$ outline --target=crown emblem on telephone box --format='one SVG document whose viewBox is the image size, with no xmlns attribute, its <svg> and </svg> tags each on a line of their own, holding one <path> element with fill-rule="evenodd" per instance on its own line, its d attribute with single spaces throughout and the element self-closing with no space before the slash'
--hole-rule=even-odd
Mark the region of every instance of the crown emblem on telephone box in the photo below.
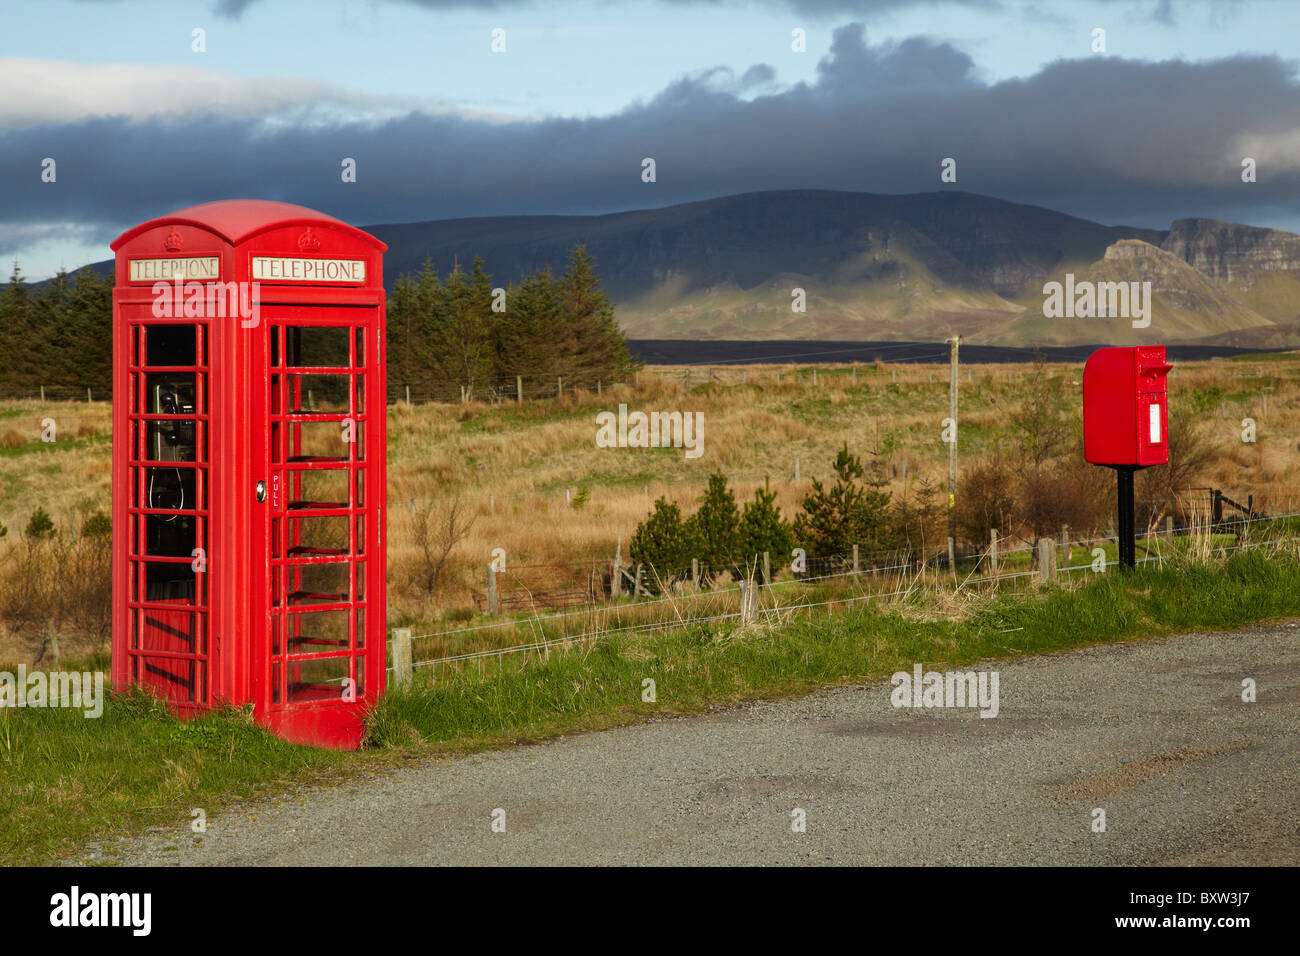
<svg viewBox="0 0 1300 956">
<path fill-rule="evenodd" d="M 319 250 L 321 244 L 319 239 L 309 227 L 301 235 L 298 239 L 297 244 L 300 251 L 304 252 L 315 251 Z"/>
</svg>

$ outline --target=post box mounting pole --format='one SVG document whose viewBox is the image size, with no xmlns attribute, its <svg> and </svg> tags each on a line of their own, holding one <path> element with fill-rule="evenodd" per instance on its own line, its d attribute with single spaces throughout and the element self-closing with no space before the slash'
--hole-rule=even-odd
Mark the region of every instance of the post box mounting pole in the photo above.
<svg viewBox="0 0 1300 956">
<path fill-rule="evenodd" d="M 1117 527 L 1119 562 L 1123 567 L 1134 568 L 1136 563 L 1135 556 L 1135 523 L 1134 476 L 1135 468 L 1131 466 L 1116 466 L 1117 482 Z"/>
</svg>

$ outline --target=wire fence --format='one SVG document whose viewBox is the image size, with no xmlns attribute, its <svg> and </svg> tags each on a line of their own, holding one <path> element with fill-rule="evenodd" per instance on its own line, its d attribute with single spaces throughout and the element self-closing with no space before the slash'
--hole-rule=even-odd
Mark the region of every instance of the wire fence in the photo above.
<svg viewBox="0 0 1300 956">
<path fill-rule="evenodd" d="M 947 568 L 946 538 L 935 533 L 931 549 L 913 545 L 877 550 L 858 548 L 839 554 L 804 554 L 801 569 L 794 571 L 785 555 L 752 555 L 747 558 L 714 564 L 702 559 L 667 568 L 640 567 L 622 554 L 622 542 L 606 556 L 566 562 L 495 564 L 461 567 L 470 580 L 460 579 L 468 591 L 468 599 L 479 612 L 540 612 L 587 608 L 628 595 L 652 598 L 663 591 L 700 590 L 716 592 L 721 583 L 755 575 L 765 582 L 774 575 L 793 575 L 804 583 L 815 583 L 854 573 L 885 573 Z M 1279 517 L 1300 512 L 1300 489 L 1276 489 L 1262 495 L 1233 491 L 1231 497 L 1220 489 L 1196 489 L 1204 494 L 1185 493 L 1171 498 L 1145 500 L 1143 509 L 1167 517 L 1165 524 L 1186 526 L 1207 520 L 1226 528 L 1233 521 L 1264 517 L 1271 510 Z M 1000 533 L 1001 564 L 1013 563 L 1036 538 L 1004 531 Z M 960 563 L 983 558 L 989 542 L 974 542 L 960 534 L 954 544 L 954 558 Z M 1062 548 L 1102 537 L 1102 529 L 1080 529 L 1074 534 L 1062 527 L 1059 540 Z M 920 541 L 919 526 L 904 529 L 912 542 Z M 680 483 L 686 487 L 703 488 L 697 483 Z M 1233 506 L 1241 509 L 1234 518 Z"/>
<path fill-rule="evenodd" d="M 824 608 L 833 613 L 837 607 L 906 596 L 915 593 L 928 566 L 906 562 L 874 571 L 892 571 L 885 589 L 838 595 L 820 600 L 781 601 L 780 596 L 813 584 L 836 580 L 859 583 L 881 579 L 864 568 L 763 584 L 751 577 L 701 595 L 668 595 L 629 604 L 496 621 L 415 635 L 401 629 L 394 630 L 409 647 L 414 642 L 525 629 L 541 632 L 556 624 L 585 620 L 586 627 L 556 636 L 411 661 L 411 669 L 444 667 L 461 669 L 467 663 L 477 663 L 481 672 L 485 662 L 495 661 L 499 666 L 521 654 L 525 663 L 530 652 L 543 655 L 556 648 L 570 648 L 621 635 L 641 634 L 730 622 L 769 622 L 797 612 Z M 1300 511 L 1259 518 L 1229 521 L 1218 525 L 1201 520 L 1186 528 L 1153 530 L 1139 536 L 1139 546 L 1145 553 L 1135 559 L 1137 566 L 1162 562 L 1175 555 L 1174 538 L 1182 536 L 1189 544 L 1202 539 L 1206 550 L 1220 555 L 1265 546 L 1297 545 L 1300 537 L 1286 534 L 1256 539 L 1253 533 L 1262 527 L 1293 528 Z M 991 549 L 979 554 L 961 577 L 956 567 L 944 568 L 951 574 L 953 591 L 979 586 L 1016 586 L 1032 578 L 1043 580 L 1085 572 L 1103 572 L 1116 565 L 1102 546 L 1118 541 L 1112 533 L 1069 543 L 1090 553 L 1088 563 L 1045 567 L 1026 566 L 1019 570 L 1000 570 L 1003 562 L 1020 555 L 1035 555 L 1031 546 L 993 553 Z M 715 608 L 721 598 L 735 598 L 737 607 L 682 614 L 683 606 L 702 596 Z M 630 613 L 649 613 L 666 608 L 672 614 L 634 622 L 613 621 L 613 626 L 593 626 Z M 1235 542 L 1214 544 L 1213 537 L 1232 533 Z M 937 585 L 948 576 L 940 574 L 928 583 Z M 762 594 L 770 597 L 765 607 L 757 600 Z"/>
</svg>

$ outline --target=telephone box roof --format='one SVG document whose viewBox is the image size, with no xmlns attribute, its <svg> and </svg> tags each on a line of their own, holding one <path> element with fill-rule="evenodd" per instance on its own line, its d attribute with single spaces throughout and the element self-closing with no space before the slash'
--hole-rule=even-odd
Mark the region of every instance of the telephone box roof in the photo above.
<svg viewBox="0 0 1300 956">
<path fill-rule="evenodd" d="M 371 244 L 382 252 L 387 249 L 387 245 L 373 236 L 336 218 L 304 206 L 276 201 L 249 199 L 235 199 L 210 202 L 188 207 L 142 223 L 126 231 L 110 244 L 114 251 L 140 233 L 163 225 L 184 224 L 196 226 L 214 233 L 232 244 L 238 244 L 261 232 L 278 227 L 297 225 L 317 225 L 339 230 Z"/>
</svg>

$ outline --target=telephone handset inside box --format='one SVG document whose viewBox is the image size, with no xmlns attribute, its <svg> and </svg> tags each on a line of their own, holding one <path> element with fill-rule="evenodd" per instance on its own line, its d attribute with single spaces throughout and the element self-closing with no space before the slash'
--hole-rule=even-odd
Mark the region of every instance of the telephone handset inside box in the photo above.
<svg viewBox="0 0 1300 956">
<path fill-rule="evenodd" d="M 148 376 L 147 413 L 161 417 L 149 420 L 147 435 L 149 460 L 155 463 L 179 463 L 175 465 L 155 464 L 148 466 L 145 483 L 146 507 L 153 513 L 146 515 L 146 550 L 150 556 L 187 559 L 185 563 L 150 562 L 147 569 L 147 596 L 149 600 L 192 602 L 195 597 L 195 575 L 190 563 L 197 545 L 195 516 L 184 512 L 198 510 L 195 466 L 180 463 L 197 463 L 196 446 L 195 372 L 150 372 Z M 193 363 L 193 356 L 176 354 L 160 342 L 154 346 L 149 360 L 161 365 Z M 180 340 L 193 339 L 191 333 Z"/>
</svg>

